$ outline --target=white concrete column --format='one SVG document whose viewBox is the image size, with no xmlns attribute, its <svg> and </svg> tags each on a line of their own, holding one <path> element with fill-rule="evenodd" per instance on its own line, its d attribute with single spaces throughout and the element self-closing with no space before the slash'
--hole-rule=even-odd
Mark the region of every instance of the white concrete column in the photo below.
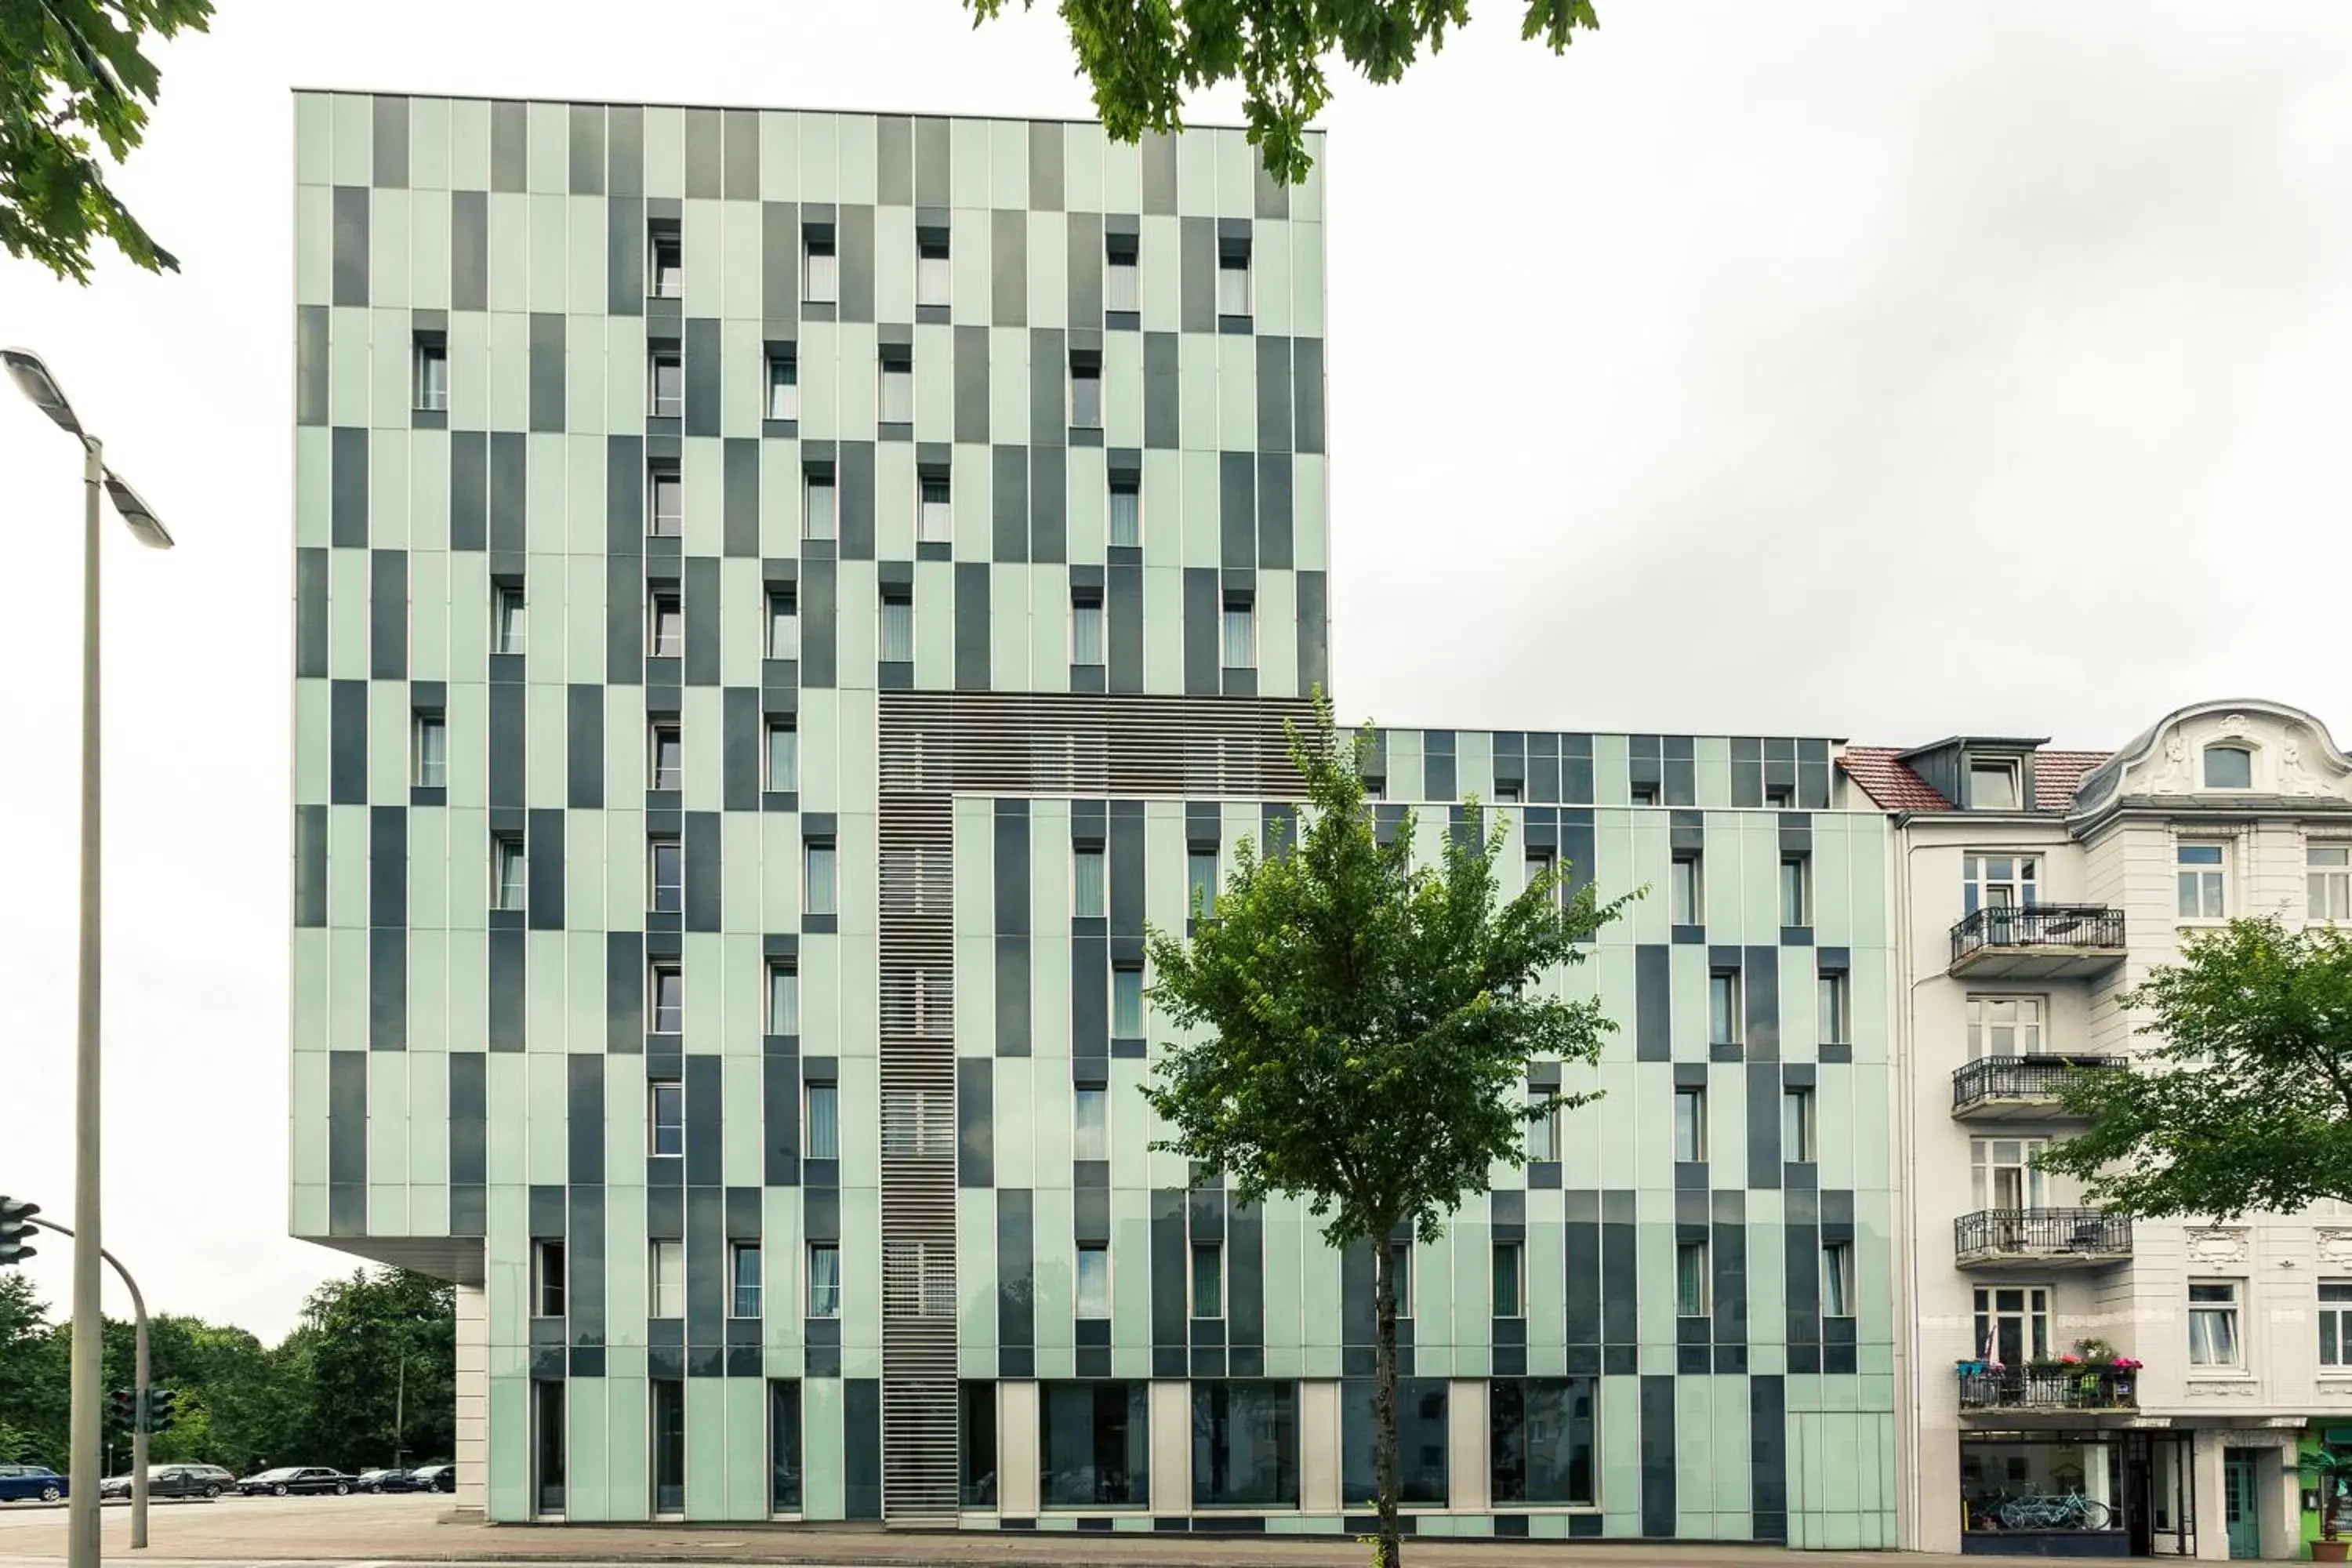
<svg viewBox="0 0 2352 1568">
<path fill-rule="evenodd" d="M 1335 1514 L 1342 1512 L 1340 1384 L 1334 1380 L 1303 1381 L 1299 1385 L 1299 1416 L 1298 1437 L 1301 1510 L 1308 1514 Z"/>
<path fill-rule="evenodd" d="M 486 1287 L 461 1285 L 455 1286 L 454 1378 L 455 1429 L 453 1460 L 457 1468 L 456 1510 L 480 1516 L 486 1510 L 489 1451 L 488 1370 L 488 1317 Z"/>
<path fill-rule="evenodd" d="M 1182 1517 L 1192 1512 L 1190 1384 L 1182 1380 L 1156 1380 L 1150 1384 L 1150 1500 L 1152 1513 L 1163 1517 Z"/>
<path fill-rule="evenodd" d="M 998 1384 L 998 1504 L 1000 1515 L 1015 1518 L 1034 1518 L 1040 1510 L 1040 1389 L 1034 1381 L 1001 1380 Z"/>
<path fill-rule="evenodd" d="M 2296 1441 L 2291 1437 L 2276 1447 L 2263 1450 L 2256 1467 L 2256 1489 L 2261 1512 L 2261 1552 L 2264 1559 L 2294 1559 L 2302 1557 L 2302 1514 Z"/>
<path fill-rule="evenodd" d="M 2193 1505 L 2195 1511 L 2197 1557 L 2200 1560 L 2229 1560 L 2224 1471 L 2224 1452 L 2231 1434 L 2225 1430 L 2198 1430 L 2193 1433 Z"/>
<path fill-rule="evenodd" d="M 1454 1379 L 1448 1386 L 1448 1509 L 1458 1512 L 1485 1512 L 1490 1508 L 1491 1468 L 1489 1450 L 1489 1381 L 1483 1379 Z"/>
</svg>

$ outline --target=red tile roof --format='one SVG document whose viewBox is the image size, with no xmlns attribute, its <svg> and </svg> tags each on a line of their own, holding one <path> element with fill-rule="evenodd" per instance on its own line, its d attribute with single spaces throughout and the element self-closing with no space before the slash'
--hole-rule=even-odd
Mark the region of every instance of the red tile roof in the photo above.
<svg viewBox="0 0 2352 1568">
<path fill-rule="evenodd" d="M 1837 760 L 1847 774 L 1872 801 L 1888 811 L 1942 812 L 1958 809 L 1903 761 L 1904 750 L 1892 747 L 1849 746 Z M 2081 779 L 2112 755 L 2103 752 L 2037 750 L 2034 753 L 2035 809 L 2063 813 L 2070 808 Z"/>
<path fill-rule="evenodd" d="M 2081 779 L 2113 755 L 2105 752 L 2038 750 L 2034 755 L 2034 773 L 2036 805 L 2041 810 L 2063 812 L 2070 809 Z"/>
</svg>

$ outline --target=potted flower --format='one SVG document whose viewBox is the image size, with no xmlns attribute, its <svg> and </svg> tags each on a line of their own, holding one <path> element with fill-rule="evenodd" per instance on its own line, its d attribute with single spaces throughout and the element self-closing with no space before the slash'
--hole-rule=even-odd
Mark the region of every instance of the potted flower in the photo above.
<svg viewBox="0 0 2352 1568">
<path fill-rule="evenodd" d="M 2340 1538 L 2341 1518 L 2347 1489 L 2352 1487 L 2352 1449 L 2320 1441 L 2302 1453 L 2299 1463 L 2303 1473 L 2315 1479 L 2320 1496 L 2322 1538 L 2312 1544 L 2314 1561 L 2344 1562 L 2352 1544 Z"/>
</svg>

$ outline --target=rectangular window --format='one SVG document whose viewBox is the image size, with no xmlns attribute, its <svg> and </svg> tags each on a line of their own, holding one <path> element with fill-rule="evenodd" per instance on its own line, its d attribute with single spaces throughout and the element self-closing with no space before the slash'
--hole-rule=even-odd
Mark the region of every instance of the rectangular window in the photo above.
<svg viewBox="0 0 2352 1568">
<path fill-rule="evenodd" d="M 997 1399 L 995 1384 L 984 1381 L 968 1381 L 961 1384 L 959 1403 L 960 1501 L 964 1508 L 992 1510 L 997 1507 Z"/>
<path fill-rule="evenodd" d="M 2042 999 L 2037 996 L 1970 995 L 1967 1000 L 1967 1039 L 1969 1059 L 2039 1055 L 2043 1051 Z"/>
<path fill-rule="evenodd" d="M 682 966 L 675 961 L 660 961 L 651 965 L 649 994 L 649 1033 L 660 1035 L 677 1035 L 682 1033 L 683 1013 L 683 987 Z"/>
<path fill-rule="evenodd" d="M 651 595 L 649 605 L 649 649 L 652 657 L 674 658 L 682 657 L 685 631 L 681 594 L 672 590 L 657 590 Z"/>
<path fill-rule="evenodd" d="M 492 652 L 499 654 L 515 655 L 524 653 L 527 629 L 527 603 L 523 587 L 520 584 L 500 583 L 493 589 Z"/>
<path fill-rule="evenodd" d="M 1703 924 L 1701 863 L 1697 854 L 1675 856 L 1670 864 L 1669 903 L 1671 923 L 1679 927 Z"/>
<path fill-rule="evenodd" d="M 1853 1316 L 1853 1242 L 1842 1240 L 1824 1243 L 1822 1250 L 1821 1310 L 1823 1317 L 1844 1318 Z"/>
<path fill-rule="evenodd" d="M 797 733 L 795 721 L 788 719 L 771 719 L 766 725 L 766 787 L 771 793 L 791 794 L 797 792 Z"/>
<path fill-rule="evenodd" d="M 1413 1289 L 1413 1252 L 1411 1243 L 1392 1242 L 1389 1247 L 1389 1267 L 1390 1287 L 1394 1313 L 1400 1320 L 1412 1316 Z"/>
<path fill-rule="evenodd" d="M 793 1516 L 803 1510 L 804 1470 L 801 1385 L 795 1379 L 776 1379 L 770 1381 L 770 1426 L 771 1513 Z"/>
<path fill-rule="evenodd" d="M 1251 289 L 1251 257 L 1248 240 L 1227 239 L 1221 246 L 1217 280 L 1217 307 L 1219 316 L 1245 317 L 1252 314 Z"/>
<path fill-rule="evenodd" d="M 1794 793 L 1791 786 L 1785 784 L 1766 784 L 1763 796 L 1765 807 L 1776 809 L 1789 809 L 1794 806 Z"/>
<path fill-rule="evenodd" d="M 1658 804 L 1658 787 L 1655 783 L 1635 782 L 1629 786 L 1629 800 L 1631 805 L 1638 806 L 1653 806 Z"/>
<path fill-rule="evenodd" d="M 1820 973 L 1817 978 L 1817 1044 L 1850 1044 L 1848 1030 L 1848 977 L 1843 971 Z"/>
<path fill-rule="evenodd" d="M 1399 1501 L 1406 1507 L 1443 1508 L 1448 1500 L 1447 1380 L 1441 1378 L 1400 1377 L 1394 1389 Z M 1376 1384 L 1368 1378 L 1351 1378 L 1340 1384 L 1342 1502 L 1352 1507 L 1374 1505 L 1380 1487 L 1376 1458 Z"/>
<path fill-rule="evenodd" d="M 940 229 L 919 230 L 917 245 L 916 300 L 917 305 L 944 308 L 950 305 L 951 297 L 951 260 L 948 231 Z"/>
<path fill-rule="evenodd" d="M 832 839 L 810 839 L 804 845 L 804 913 L 824 915 L 837 914 L 836 863 L 838 854 Z"/>
<path fill-rule="evenodd" d="M 841 1281 L 839 1251 L 836 1243 L 817 1243 L 809 1247 L 807 1317 L 817 1319 L 835 1319 L 841 1314 Z"/>
<path fill-rule="evenodd" d="M 1973 1337 L 1969 1347 L 1971 1353 L 2009 1367 L 2051 1356 L 2052 1290 L 2046 1287 L 2003 1287 L 1975 1288 Z"/>
<path fill-rule="evenodd" d="M 1808 1087 L 1786 1087 L 1782 1096 L 1781 1138 L 1783 1162 L 1804 1163 L 1815 1161 L 1815 1101 L 1813 1090 Z"/>
<path fill-rule="evenodd" d="M 1104 303 L 1107 312 L 1139 313 L 1139 237 L 1134 235 L 1106 234 L 1106 269 L 1104 284 Z"/>
<path fill-rule="evenodd" d="M 1551 875 L 1554 868 L 1554 857 L 1547 850 L 1531 850 L 1525 855 L 1523 864 L 1523 889 L 1536 886 L 1544 879 Z"/>
<path fill-rule="evenodd" d="M 2242 1362 L 2240 1325 L 2239 1282 L 2232 1280 L 2206 1280 L 2189 1283 L 2189 1364 L 2194 1368 L 2238 1368 Z"/>
<path fill-rule="evenodd" d="M 654 1379 L 650 1381 L 654 1508 L 656 1516 L 683 1516 L 686 1505 L 686 1405 L 683 1380 Z"/>
<path fill-rule="evenodd" d="M 800 653 L 799 624 L 796 594 L 791 591 L 772 591 L 767 596 L 766 658 L 782 660 L 796 660 Z"/>
<path fill-rule="evenodd" d="M 884 348 L 878 357 L 879 384 L 877 418 L 884 424 L 908 424 L 913 422 L 915 396 L 910 351 L 893 346 Z"/>
<path fill-rule="evenodd" d="M 1558 1110 L 1548 1103 L 1552 1097 L 1548 1090 L 1530 1095 L 1531 1105 L 1542 1108 L 1528 1121 L 1526 1137 L 1527 1158 L 1532 1163 L 1549 1163 L 1558 1161 Z"/>
<path fill-rule="evenodd" d="M 833 473 L 827 471 L 807 473 L 804 477 L 804 537 L 814 540 L 831 540 L 836 536 L 836 489 Z"/>
<path fill-rule="evenodd" d="M 1710 1279 L 1707 1243 L 1703 1241 L 1679 1241 L 1677 1245 L 1675 1279 L 1677 1315 L 1684 1318 L 1702 1318 L 1709 1315 L 1708 1300 Z"/>
<path fill-rule="evenodd" d="M 648 1316 L 655 1319 L 679 1319 L 684 1317 L 685 1287 L 685 1247 L 681 1239 L 655 1239 L 649 1243 L 648 1295 Z"/>
<path fill-rule="evenodd" d="M 648 1152 L 659 1156 L 683 1155 L 684 1100 L 682 1085 L 676 1080 L 652 1080 L 648 1086 Z"/>
<path fill-rule="evenodd" d="M 839 1156 L 838 1128 L 838 1085 L 829 1081 L 810 1081 L 804 1087 L 805 1121 L 804 1138 L 804 1155 L 809 1160 L 837 1160 Z"/>
<path fill-rule="evenodd" d="M 945 473 L 922 475 L 919 482 L 919 501 L 918 537 L 920 542 L 940 543 L 952 542 L 953 530 L 950 480 Z"/>
<path fill-rule="evenodd" d="M 681 474 L 677 468 L 661 463 L 649 466 L 647 482 L 648 532 L 656 537 L 680 537 L 683 531 L 683 492 Z"/>
<path fill-rule="evenodd" d="M 838 294 L 838 270 L 835 241 L 829 233 L 822 236 L 812 233 L 804 237 L 804 300 L 815 303 L 835 303 Z"/>
<path fill-rule="evenodd" d="M 1523 1316 L 1524 1307 L 1522 1245 L 1515 1240 L 1494 1243 L 1492 1260 L 1492 1315 L 1496 1318 L 1515 1319 Z"/>
<path fill-rule="evenodd" d="M 1046 1382 L 1038 1387 L 1039 1500 L 1047 1510 L 1143 1509 L 1150 1503 L 1150 1384 L 1140 1381 Z M 1080 1279 L 1086 1279 L 1087 1249 L 1080 1249 Z"/>
<path fill-rule="evenodd" d="M 1103 1162 L 1109 1158 L 1108 1095 L 1107 1089 L 1098 1086 L 1076 1088 L 1074 1094 L 1074 1160 L 1085 1162 Z"/>
<path fill-rule="evenodd" d="M 1073 361 L 1070 366 L 1070 426 L 1075 428 L 1100 428 L 1102 422 L 1102 390 L 1100 363 L 1088 361 Z"/>
<path fill-rule="evenodd" d="M 1964 855 L 1964 913 L 1974 913 L 1980 910 L 2030 907 L 2038 904 L 2038 858 L 2032 856 L 1979 855 Z"/>
<path fill-rule="evenodd" d="M 532 1316 L 543 1318 L 560 1318 L 565 1316 L 565 1242 L 560 1239 L 539 1239 L 532 1243 Z"/>
<path fill-rule="evenodd" d="M 795 1036 L 800 1032 L 798 977 L 796 968 L 789 963 L 771 962 L 767 973 L 766 1033 L 774 1037 Z"/>
<path fill-rule="evenodd" d="M 1097 591 L 1081 590 L 1073 593 L 1070 626 L 1071 664 L 1080 666 L 1102 666 L 1105 662 L 1105 625 L 1103 602 Z"/>
<path fill-rule="evenodd" d="M 684 388 L 682 353 L 675 349 L 658 348 L 648 352 L 648 416 L 659 418 L 679 418 L 683 416 Z"/>
<path fill-rule="evenodd" d="M 2044 1173 L 2033 1163 L 2047 1141 L 2038 1138 L 1980 1138 L 1971 1140 L 1972 1206 L 1976 1209 L 2008 1213 L 2045 1206 Z"/>
<path fill-rule="evenodd" d="M 649 909 L 656 912 L 676 913 L 683 911 L 683 864 L 682 845 L 677 837 L 659 837 L 649 839 L 648 849 Z"/>
<path fill-rule="evenodd" d="M 413 784 L 420 788 L 445 788 L 446 784 L 446 723 L 443 713 L 420 711 L 415 715 L 413 732 Z"/>
<path fill-rule="evenodd" d="M 414 375 L 415 408 L 423 411 L 446 412 L 448 397 L 448 361 L 446 342 L 437 339 L 418 338 L 414 342 Z"/>
<path fill-rule="evenodd" d="M 1686 1163 L 1701 1162 L 1706 1158 L 1706 1096 L 1703 1088 L 1684 1087 L 1675 1089 L 1675 1145 L 1676 1162 Z"/>
<path fill-rule="evenodd" d="M 683 748 L 681 725 L 674 721 L 660 721 L 650 726 L 648 789 L 658 792 L 682 789 Z"/>
<path fill-rule="evenodd" d="M 1802 855 L 1783 856 L 1780 861 L 1779 883 L 1780 922 L 1784 927 L 1805 927 L 1811 923 L 1810 858 Z"/>
<path fill-rule="evenodd" d="M 1255 667 L 1255 620 L 1253 601 L 1247 598 L 1229 597 L 1223 603 L 1222 648 L 1223 667 L 1228 669 L 1247 669 Z"/>
<path fill-rule="evenodd" d="M 889 589 L 883 592 L 880 602 L 880 658 L 885 662 L 911 662 L 914 650 L 914 623 L 911 590 Z"/>
<path fill-rule="evenodd" d="M 1191 1248 L 1191 1315 L 1196 1319 L 1222 1319 L 1223 1315 L 1223 1263 L 1221 1245 L 1211 1242 L 1195 1242 Z"/>
<path fill-rule="evenodd" d="M 1108 1319 L 1110 1314 L 1108 1245 L 1101 1243 L 1080 1243 L 1076 1254 L 1076 1317 L 1080 1319 Z"/>
<path fill-rule="evenodd" d="M 1294 1509 L 1299 1505 L 1297 1390 L 1294 1382 L 1202 1381 L 1192 1384 L 1192 1500 L 1196 1508 Z"/>
<path fill-rule="evenodd" d="M 2317 1306 L 2320 1364 L 2324 1367 L 2342 1368 L 2352 1367 L 2352 1279 L 2322 1280 L 2317 1287 Z"/>
<path fill-rule="evenodd" d="M 2184 920 L 2221 920 L 2226 918 L 2225 875 L 2225 852 L 2222 845 L 2183 843 L 2177 847 L 2178 878 L 2178 915 Z"/>
<path fill-rule="evenodd" d="M 1496 1379 L 1489 1384 L 1490 1500 L 1497 1507 L 1589 1505 L 1596 1500 L 1593 1455 L 1595 1379 Z"/>
<path fill-rule="evenodd" d="M 730 1247 L 731 1289 L 730 1316 L 739 1319 L 756 1319 L 761 1316 L 761 1247 L 757 1242 L 735 1242 Z"/>
<path fill-rule="evenodd" d="M 2352 847 L 2315 845 L 2307 847 L 2307 918 L 2314 921 L 2352 923 Z"/>
<path fill-rule="evenodd" d="M 517 912 L 526 907 L 526 862 L 523 840 L 518 835 L 498 834 L 492 837 L 492 909 Z"/>
<path fill-rule="evenodd" d="M 773 421 L 797 421 L 800 416 L 800 405 L 796 353 L 772 353 L 766 358 L 766 419 Z"/>
<path fill-rule="evenodd" d="M 1078 845 L 1073 850 L 1073 915 L 1078 919 L 1103 919 L 1106 915 L 1106 858 L 1103 847 L 1098 845 Z"/>
<path fill-rule="evenodd" d="M 1140 480 L 1131 477 L 1114 477 L 1110 481 L 1108 494 L 1108 542 L 1112 546 L 1137 547 L 1140 542 Z"/>
<path fill-rule="evenodd" d="M 681 231 L 672 224 L 657 222 L 649 227 L 648 294 L 657 298 L 683 298 L 683 245 Z"/>
<path fill-rule="evenodd" d="M 1118 965 L 1113 968 L 1111 1035 L 1118 1038 L 1140 1038 L 1143 1034 L 1143 971 L 1137 965 Z"/>
<path fill-rule="evenodd" d="M 2005 761 L 1970 761 L 1969 807 L 1978 810 L 2016 810 L 2020 805 L 2019 771 L 2016 763 Z"/>
<path fill-rule="evenodd" d="M 1187 908 L 1189 917 L 1208 918 L 1213 914 L 1218 890 L 1219 858 L 1216 848 L 1194 845 L 1187 851 Z"/>
<path fill-rule="evenodd" d="M 1708 981 L 1710 1043 L 1734 1045 L 1741 1041 L 1740 976 L 1737 971 L 1717 971 L 1710 973 Z"/>
</svg>

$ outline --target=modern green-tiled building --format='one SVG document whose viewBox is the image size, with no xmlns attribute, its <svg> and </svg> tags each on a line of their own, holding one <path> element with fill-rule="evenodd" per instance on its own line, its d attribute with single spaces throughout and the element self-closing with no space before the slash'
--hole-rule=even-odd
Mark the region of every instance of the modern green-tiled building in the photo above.
<svg viewBox="0 0 2352 1568">
<path fill-rule="evenodd" d="M 1367 1510 L 1371 1258 L 1330 1252 L 1296 1207 L 1240 1208 L 1149 1145 L 1145 925 L 1175 928 L 1241 840 L 1286 829 L 1283 721 L 1330 685 L 1320 184 L 1269 185 L 1237 130 L 1111 144 L 1094 124 L 301 93 L 298 107 L 293 1232 L 459 1283 L 461 1497 L 499 1519 L 866 1520 L 992 1528 L 1339 1531 Z M 1835 779 L 1829 741 L 1429 731 L 1381 737 L 1381 816 L 1434 843 L 1474 795 L 1508 816 L 1520 851 L 1647 898 L 1560 984 L 1596 989 L 1618 1023 L 1592 1107 L 1566 1116 L 1433 1246 L 1411 1248 L 1404 1471 L 1420 1533 L 1894 1542 L 1886 818 Z"/>
</svg>

